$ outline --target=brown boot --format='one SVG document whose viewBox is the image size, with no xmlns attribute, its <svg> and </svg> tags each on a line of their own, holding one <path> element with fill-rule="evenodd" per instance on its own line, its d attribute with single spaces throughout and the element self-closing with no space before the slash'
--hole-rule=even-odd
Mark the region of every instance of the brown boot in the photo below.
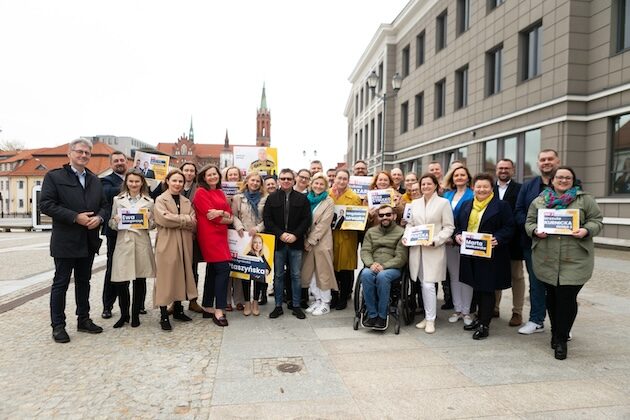
<svg viewBox="0 0 630 420">
<path fill-rule="evenodd" d="M 522 317 L 520 314 L 514 313 L 513 314 L 509 322 L 509 326 L 514 326 L 512 327 L 520 326 L 522 323 Z"/>
<path fill-rule="evenodd" d="M 259 304 L 258 301 L 254 300 L 252 303 L 252 314 L 255 316 L 259 316 L 260 314 Z"/>
<path fill-rule="evenodd" d="M 245 316 L 249 316 L 252 312 L 251 307 L 251 303 L 249 302 L 245 302 L 245 303 L 243 306 L 243 315 Z"/>
<path fill-rule="evenodd" d="M 203 313 L 204 311 L 202 307 L 198 304 L 196 299 L 194 299 L 190 301 L 188 309 L 193 312 L 199 313 Z"/>
</svg>

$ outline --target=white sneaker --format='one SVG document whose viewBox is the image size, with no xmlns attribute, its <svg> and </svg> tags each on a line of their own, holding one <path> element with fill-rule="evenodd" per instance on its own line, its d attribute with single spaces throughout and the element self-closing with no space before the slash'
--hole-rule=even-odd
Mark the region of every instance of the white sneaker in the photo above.
<svg viewBox="0 0 630 420">
<path fill-rule="evenodd" d="M 427 323 L 426 318 L 419 323 L 417 323 L 415 327 L 419 329 L 425 329 L 426 325 L 427 327 Z"/>
<path fill-rule="evenodd" d="M 462 318 L 462 315 L 459 313 L 454 313 L 448 318 L 448 322 L 451 323 L 455 323 Z"/>
<path fill-rule="evenodd" d="M 473 321 L 472 317 L 468 314 L 467 314 L 463 316 L 463 321 L 466 326 L 472 325 Z"/>
<path fill-rule="evenodd" d="M 525 325 L 521 327 L 518 331 L 519 334 L 529 335 L 535 333 L 544 332 L 544 325 L 540 325 L 535 323 L 531 321 L 528 321 Z"/>
<path fill-rule="evenodd" d="M 330 311 L 330 305 L 326 303 L 321 303 L 312 313 L 312 315 L 317 316 L 328 314 Z"/>
<path fill-rule="evenodd" d="M 316 300 L 304 311 L 307 313 L 311 313 L 320 306 L 322 302 L 320 300 Z"/>
<path fill-rule="evenodd" d="M 425 333 L 429 334 L 433 334 L 435 331 L 435 321 L 426 321 L 426 324 Z"/>
</svg>

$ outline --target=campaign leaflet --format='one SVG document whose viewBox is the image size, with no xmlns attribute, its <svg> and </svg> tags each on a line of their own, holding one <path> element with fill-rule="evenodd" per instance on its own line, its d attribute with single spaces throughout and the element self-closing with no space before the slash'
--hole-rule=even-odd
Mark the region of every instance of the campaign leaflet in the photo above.
<svg viewBox="0 0 630 420">
<path fill-rule="evenodd" d="M 368 207 L 370 208 L 379 207 L 380 205 L 387 204 L 394 207 L 394 198 L 393 189 L 389 188 L 388 189 L 376 190 L 369 190 L 367 193 Z"/>
<path fill-rule="evenodd" d="M 357 206 L 335 205 L 335 213 L 330 227 L 334 230 L 353 230 L 364 231 L 368 217 L 368 206 Z"/>
<path fill-rule="evenodd" d="M 368 176 L 350 176 L 349 181 L 348 187 L 352 190 L 358 195 L 362 198 L 365 198 L 369 189 L 372 179 L 372 177 Z"/>
<path fill-rule="evenodd" d="M 571 235 L 579 230 L 579 209 L 539 209 L 537 216 L 537 231 L 549 234 L 566 235 Z"/>
<path fill-rule="evenodd" d="M 242 186 L 242 182 L 236 181 L 224 181 L 221 183 L 221 187 L 224 193 L 227 197 L 232 197 L 237 194 Z"/>
<path fill-rule="evenodd" d="M 462 243 L 460 247 L 460 254 L 487 258 L 491 258 L 492 254 L 492 234 L 468 232 L 464 231 L 462 234 Z"/>
<path fill-rule="evenodd" d="M 262 176 L 278 174 L 278 158 L 277 149 L 270 147 L 248 146 L 233 146 L 234 165 L 240 169 L 243 176 L 251 172 L 256 171 Z"/>
<path fill-rule="evenodd" d="M 134 209 L 136 208 L 117 208 L 117 214 L 120 219 L 118 225 L 118 230 L 139 229 L 149 229 L 148 212 L 147 208 Z"/>
<path fill-rule="evenodd" d="M 426 225 L 411 226 L 407 226 L 403 235 L 403 243 L 405 246 L 428 245 L 433 242 L 433 238 L 434 224 L 424 224 Z"/>
<path fill-rule="evenodd" d="M 135 163 L 133 168 L 139 170 L 144 174 L 146 179 L 153 179 L 163 181 L 165 178 L 169 170 L 170 157 L 167 155 L 154 154 L 145 152 L 136 151 L 134 157 Z"/>
<path fill-rule="evenodd" d="M 258 233 L 252 237 L 246 230 L 241 238 L 235 229 L 228 229 L 228 243 L 232 259 L 229 264 L 230 266 L 230 276 L 244 280 L 254 280 L 260 282 L 270 282 L 273 278 L 273 269 L 275 238 L 273 235 Z"/>
</svg>

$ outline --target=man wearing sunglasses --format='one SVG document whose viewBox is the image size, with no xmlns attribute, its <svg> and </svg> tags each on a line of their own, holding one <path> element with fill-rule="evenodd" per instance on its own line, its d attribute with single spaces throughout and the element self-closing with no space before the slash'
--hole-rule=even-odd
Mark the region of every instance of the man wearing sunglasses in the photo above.
<svg viewBox="0 0 630 420">
<path fill-rule="evenodd" d="M 405 229 L 395 224 L 396 214 L 391 206 L 386 204 L 379 207 L 378 212 L 379 226 L 372 227 L 366 232 L 360 254 L 365 267 L 359 275 L 361 281 L 368 319 L 363 322 L 363 326 L 378 329 L 386 328 L 391 283 L 401 276 L 401 268 L 406 264 L 408 257 L 407 250 L 401 239 Z"/>
</svg>

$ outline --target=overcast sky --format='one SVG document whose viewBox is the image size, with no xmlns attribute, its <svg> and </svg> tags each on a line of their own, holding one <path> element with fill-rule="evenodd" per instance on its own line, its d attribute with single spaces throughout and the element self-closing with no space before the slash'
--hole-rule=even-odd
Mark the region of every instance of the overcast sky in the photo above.
<svg viewBox="0 0 630 420">
<path fill-rule="evenodd" d="M 159 142 L 175 142 L 182 133 L 188 131 L 191 115 L 194 121 L 196 143 L 222 143 L 227 129 L 232 144 L 255 144 L 255 119 L 264 81 L 267 88 L 267 102 L 272 114 L 271 146 L 279 147 L 280 165 L 296 167 L 313 157 L 314 150 L 327 167 L 344 158 L 347 124 L 343 114 L 350 87 L 348 77 L 380 24 L 392 22 L 408 0 L 230 1 L 27 1 L 0 0 L 0 140 L 18 140 L 28 147 L 54 146 L 83 135 L 107 134 L 134 137 L 155 145 Z"/>
</svg>

